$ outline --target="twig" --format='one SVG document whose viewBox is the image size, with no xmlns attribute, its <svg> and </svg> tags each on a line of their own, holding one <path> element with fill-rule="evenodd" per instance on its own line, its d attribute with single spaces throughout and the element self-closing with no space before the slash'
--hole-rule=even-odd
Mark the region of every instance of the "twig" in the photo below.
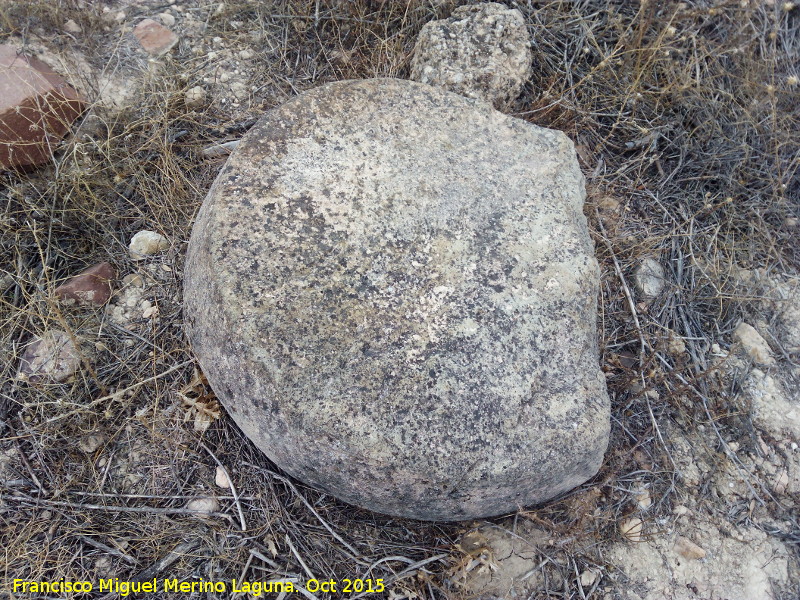
<svg viewBox="0 0 800 600">
<path fill-rule="evenodd" d="M 230 154 L 239 144 L 240 140 L 234 140 L 232 141 L 211 145 L 202 149 L 203 156 L 211 158 L 214 157 L 224 156 Z"/>
<path fill-rule="evenodd" d="M 269 470 L 270 475 L 287 485 L 296 495 L 335 539 L 351 552 L 352 556 L 351 557 L 362 565 L 366 565 L 366 563 L 358 559 L 359 554 L 354 548 L 341 538 L 319 514 L 288 479 L 277 474 Z"/>
<path fill-rule="evenodd" d="M 199 511 L 186 508 L 137 507 L 118 506 L 76 503 L 72 502 L 33 498 L 26 495 L 5 496 L 5 501 L 14 501 L 32 503 L 35 505 L 44 504 L 52 506 L 59 506 L 84 510 L 94 510 L 114 512 L 139 513 L 145 513 L 171 515 L 188 515 L 197 516 Z M 232 522 L 232 518 L 227 513 L 213 512 L 207 516 L 220 517 Z"/>
<path fill-rule="evenodd" d="M 137 561 L 129 555 L 123 553 L 117 549 L 109 546 L 93 539 L 91 537 L 83 535 L 78 535 L 77 537 L 86 543 L 98 549 L 118 557 L 130 564 L 136 564 Z"/>
<path fill-rule="evenodd" d="M 52 417 L 44 422 L 45 425 L 74 415 L 91 408 L 97 405 L 110 400 L 118 400 L 125 394 L 140 387 L 165 376 L 194 362 L 194 358 L 173 366 L 163 372 L 133 384 L 123 389 L 101 397 L 79 408 L 63 414 Z"/>
<path fill-rule="evenodd" d="M 133 577 L 133 581 L 146 581 L 153 578 L 159 573 L 171 565 L 186 554 L 196 548 L 201 542 L 197 539 L 193 539 L 184 542 L 177 546 L 161 559 L 152 565 Z"/>
<path fill-rule="evenodd" d="M 424 566 L 430 563 L 444 559 L 448 557 L 448 554 L 439 554 L 414 563 L 410 565 L 402 571 L 386 579 L 385 584 L 388 585 L 408 574 L 415 571 Z M 355 596 L 351 596 L 349 600 L 356 600 L 371 594 L 374 592 L 364 592 Z"/>
<path fill-rule="evenodd" d="M 287 533 L 285 536 L 285 540 L 289 547 L 292 553 L 298 561 L 305 572 L 310 579 L 315 579 L 313 574 L 300 555 L 292 543 L 290 537 Z"/>
<path fill-rule="evenodd" d="M 606 246 L 611 256 L 615 269 L 617 275 L 621 283 L 635 327 L 639 336 L 640 346 L 640 357 L 639 355 L 640 368 L 644 368 L 644 355 L 646 350 L 649 346 L 645 339 L 633 298 L 629 287 L 627 283 L 608 237 L 598 209 L 595 205 L 594 211 L 601 233 L 601 238 Z"/>
<path fill-rule="evenodd" d="M 241 530 L 246 532 L 247 528 L 243 512 L 235 486 L 229 473 L 221 462 L 205 443 L 199 441 L 200 445 L 207 451 L 224 473 L 228 481 L 234 500 L 239 515 Z"/>
<path fill-rule="evenodd" d="M 23 450 L 17 439 L 15 439 L 14 442 L 20 460 L 27 470 L 31 477 L 33 482 L 39 490 L 40 494 L 46 495 L 47 493 L 45 489 L 37 477 L 25 455 Z"/>
<path fill-rule="evenodd" d="M 608 237 L 598 209 L 595 205 L 594 211 L 601 233 L 601 238 L 606 246 L 612 258 L 616 273 L 620 281 L 627 300 L 629 309 L 640 341 L 639 364 L 639 374 L 643 387 L 646 387 L 644 372 L 645 358 L 645 353 L 647 349 L 652 349 L 645 339 L 631 291 L 627 283 Z M 676 467 L 654 415 L 649 397 L 645 393 L 645 399 L 651 423 L 673 467 Z"/>
<path fill-rule="evenodd" d="M 250 558 L 248 558 L 248 566 L 252 558 L 253 557 L 257 558 L 271 567 L 277 571 L 280 568 L 278 564 L 264 555 L 264 554 L 254 549 L 250 549 Z M 244 575 L 242 575 L 243 580 Z"/>
</svg>

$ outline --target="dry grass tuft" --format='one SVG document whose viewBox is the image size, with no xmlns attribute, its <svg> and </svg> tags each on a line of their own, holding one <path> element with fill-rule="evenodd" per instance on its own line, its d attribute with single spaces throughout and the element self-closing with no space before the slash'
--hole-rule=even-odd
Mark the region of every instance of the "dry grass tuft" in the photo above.
<svg viewBox="0 0 800 600">
<path fill-rule="evenodd" d="M 395 598 L 463 598 L 446 574 L 464 557 L 452 544 L 470 526 L 413 523 L 356 510 L 284 477 L 225 419 L 213 419 L 206 431 L 194 431 L 194 416 L 176 394 L 194 379 L 194 364 L 181 327 L 181 263 L 194 214 L 225 158 L 204 156 L 203 148 L 239 138 L 264 111 L 311 87 L 333 80 L 382 76 L 408 77 L 410 54 L 420 27 L 464 2 L 276 0 L 272 3 L 180 1 L 197 20 L 201 38 L 186 35 L 174 52 L 154 65 L 95 3 L 29 1 L 0 4 L 0 39 L 35 49 L 44 44 L 68 64 L 88 64 L 74 76 L 92 99 L 104 97 L 114 76 L 140 81 L 119 109 L 95 101 L 48 166 L 32 172 L 0 174 L 0 342 L 5 359 L 0 364 L 0 539 L 5 550 L 3 577 L 33 580 L 170 577 L 189 580 L 383 577 Z M 613 398 L 613 442 L 600 475 L 558 501 L 492 523 L 511 529 L 524 518 L 559 540 L 542 554 L 545 588 L 536 598 L 587 597 L 577 580 L 585 568 L 606 569 L 601 550 L 633 508 L 631 492 L 644 486 L 651 492 L 653 520 L 668 514 L 688 494 L 673 460 L 669 432 L 693 433 L 703 443 L 696 450 L 718 466 L 734 461 L 722 451 L 722 440 L 734 437 L 755 445 L 752 423 L 708 358 L 712 343 L 725 344 L 738 319 L 754 310 L 759 291 L 730 285 L 739 268 L 797 273 L 800 253 L 792 220 L 800 217 L 798 80 L 800 12 L 767 2 L 629 3 L 589 0 L 578 2 L 513 2 L 526 16 L 534 46 L 534 78 L 510 112 L 531 122 L 564 130 L 575 140 L 588 182 L 587 210 L 603 272 L 601 307 L 602 362 Z M 104 259 L 113 263 L 121 275 L 140 273 L 146 299 L 160 309 L 156 318 L 137 317 L 126 327 L 102 310 L 61 308 L 51 294 L 62 280 Z M 31 337 L 55 327 L 78 340 L 86 366 L 68 383 L 28 385 L 15 379 L 20 356 Z M 233 66 L 222 63 L 210 77 L 209 41 L 218 36 L 226 49 L 250 48 L 256 57 L 243 72 L 244 90 L 231 97 L 218 76 Z M 636 300 L 631 273 L 645 256 L 657 257 L 668 268 L 668 289 L 653 303 Z M 126 254 L 131 236 L 142 228 L 160 232 L 172 242 L 172 249 L 142 265 Z M 780 534 L 797 548 L 800 525 L 753 475 L 745 474 L 759 504 L 795 526 Z M 209 519 L 199 519 L 184 508 L 190 499 L 211 495 L 221 504 Z M 213 91 L 203 108 L 187 109 L 183 93 L 198 84 Z M 230 472 L 237 492 L 214 486 L 219 462 Z M 752 508 L 726 507 L 734 523 L 750 523 Z M 128 21 L 154 13 L 147 4 L 128 6 Z M 88 453 L 75 442 L 93 434 L 102 442 Z M 683 338 L 687 352 L 670 352 L 670 338 Z M 68 35 L 62 27 L 71 18 L 85 33 Z M 193 398 L 211 394 L 198 383 Z"/>
</svg>

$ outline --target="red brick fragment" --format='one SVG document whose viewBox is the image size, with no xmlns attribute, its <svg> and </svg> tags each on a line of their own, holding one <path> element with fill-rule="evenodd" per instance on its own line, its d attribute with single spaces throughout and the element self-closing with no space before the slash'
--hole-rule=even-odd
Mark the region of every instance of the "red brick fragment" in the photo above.
<svg viewBox="0 0 800 600">
<path fill-rule="evenodd" d="M 66 133 L 74 120 L 82 113 L 86 106 L 84 99 L 46 64 L 36 59 L 19 54 L 16 48 L 8 45 L 0 45 L 0 168 L 22 167 L 41 164 L 51 160 L 53 150 Z"/>
<path fill-rule="evenodd" d="M 71 278 L 53 291 L 56 296 L 68 303 L 76 303 L 80 305 L 103 305 L 108 301 L 111 295 L 111 280 L 116 279 L 116 273 L 112 265 L 106 261 L 90 268 Z"/>
</svg>

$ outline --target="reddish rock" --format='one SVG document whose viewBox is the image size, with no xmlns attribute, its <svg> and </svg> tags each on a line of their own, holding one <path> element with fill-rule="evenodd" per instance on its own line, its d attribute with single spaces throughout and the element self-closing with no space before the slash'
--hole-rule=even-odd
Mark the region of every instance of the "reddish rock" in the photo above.
<svg viewBox="0 0 800 600">
<path fill-rule="evenodd" d="M 65 332 L 58 330 L 51 330 L 36 339 L 26 347 L 21 360 L 18 375 L 20 379 L 32 382 L 64 382 L 80 368 L 80 355 L 70 336 Z"/>
<path fill-rule="evenodd" d="M 8 168 L 35 165 L 47 162 L 51 159 L 53 149 L 69 129 L 70 125 L 83 111 L 86 105 L 82 97 L 46 64 L 36 59 L 20 55 L 14 47 L 0 44 L 0 168 Z"/>
<path fill-rule="evenodd" d="M 149 54 L 159 56 L 164 54 L 177 44 L 179 38 L 174 32 L 153 20 L 148 18 L 143 20 L 134 28 L 133 33 L 141 45 Z"/>
<path fill-rule="evenodd" d="M 72 304 L 76 303 L 82 305 L 103 305 L 108 301 L 111 295 L 111 280 L 115 279 L 116 273 L 112 265 L 107 262 L 103 262 L 90 268 L 71 278 L 55 290 L 55 295 L 67 303 Z"/>
</svg>

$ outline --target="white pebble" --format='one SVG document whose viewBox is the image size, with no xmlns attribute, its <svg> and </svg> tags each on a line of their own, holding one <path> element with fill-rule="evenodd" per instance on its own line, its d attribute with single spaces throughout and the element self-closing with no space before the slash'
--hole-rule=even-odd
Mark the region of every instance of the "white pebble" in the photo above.
<svg viewBox="0 0 800 600">
<path fill-rule="evenodd" d="M 220 507 L 219 502 L 214 497 L 202 497 L 191 500 L 187 503 L 186 508 L 191 511 L 195 512 L 197 517 L 205 518 L 212 513 L 217 512 Z"/>
<path fill-rule="evenodd" d="M 218 487 L 226 489 L 230 488 L 230 482 L 223 468 L 217 465 L 215 476 L 215 482 Z"/>
<path fill-rule="evenodd" d="M 133 260 L 141 260 L 145 258 L 149 255 L 153 255 L 169 248 L 169 242 L 165 237 L 158 233 L 147 230 L 142 230 L 135 234 L 130 242 L 129 249 L 130 255 Z"/>
</svg>

